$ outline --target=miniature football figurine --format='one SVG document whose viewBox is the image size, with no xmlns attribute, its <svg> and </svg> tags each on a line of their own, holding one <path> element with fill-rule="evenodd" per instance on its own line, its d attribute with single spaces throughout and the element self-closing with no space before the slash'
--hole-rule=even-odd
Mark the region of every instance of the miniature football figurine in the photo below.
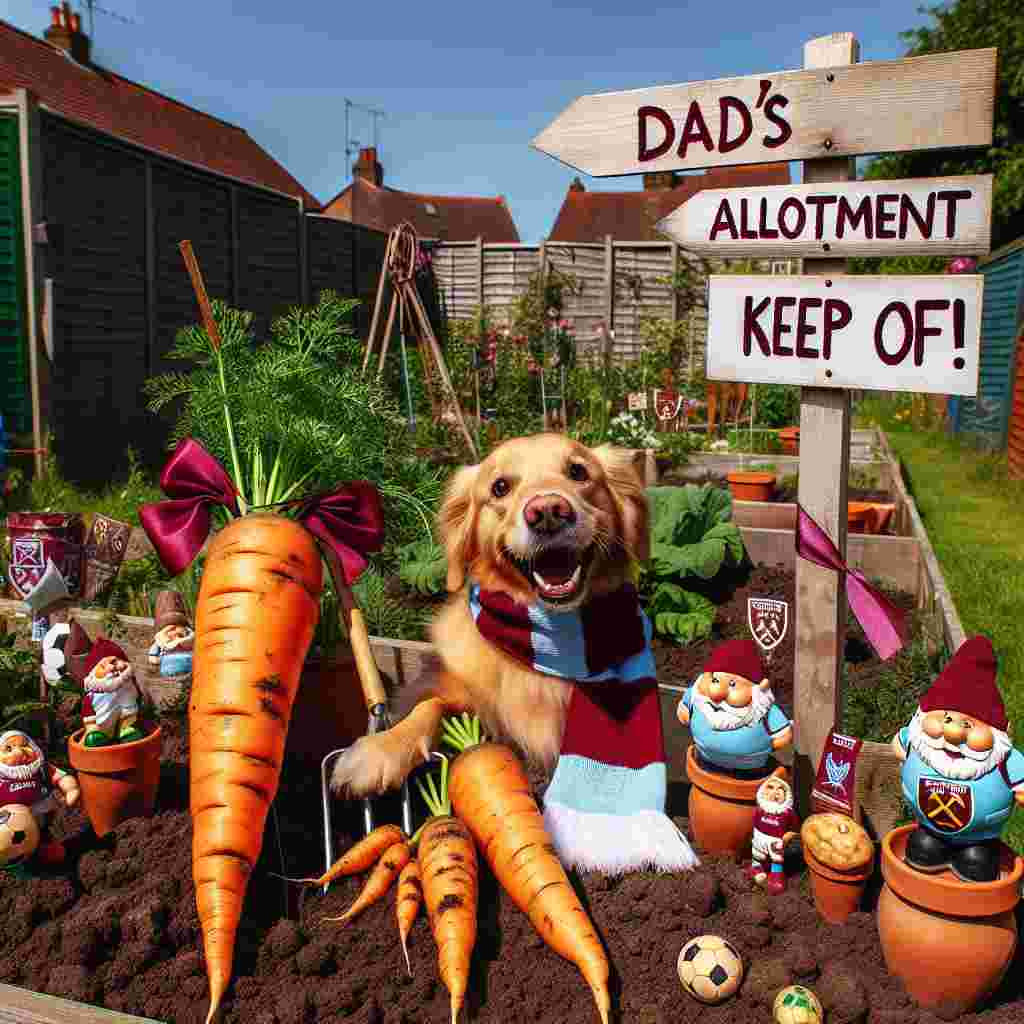
<svg viewBox="0 0 1024 1024">
<path fill-rule="evenodd" d="M 74 776 L 47 762 L 41 748 L 25 733 L 15 730 L 0 733 L 0 805 L 18 805 L 28 809 L 38 827 L 40 835 L 37 854 L 44 863 L 57 863 L 64 859 L 63 844 L 47 838 L 47 825 L 56 807 L 54 796 L 55 789 L 68 806 L 74 806 L 80 796 L 79 784 Z M 10 836 L 12 848 L 17 845 Z M 16 827 L 15 831 L 27 831 Z"/>
<path fill-rule="evenodd" d="M 82 707 L 83 722 L 85 726 L 84 747 L 94 747 L 107 745 L 117 742 L 130 742 L 144 738 L 136 724 L 138 715 L 140 695 L 132 666 L 121 647 L 101 635 L 94 644 L 85 665 L 86 674 L 84 682 L 85 694 Z"/>
<path fill-rule="evenodd" d="M 995 881 L 999 873 L 999 836 L 1015 804 L 1024 806 L 1024 754 L 1012 747 L 1004 705 L 996 686 L 997 660 L 989 639 L 975 635 L 962 645 L 934 681 L 909 724 L 893 736 L 893 748 L 903 761 L 901 790 L 920 826 L 910 834 L 906 849 L 906 862 L 917 870 L 936 873 L 948 867 L 960 881 L 979 883 Z"/>
<path fill-rule="evenodd" d="M 744 966 L 739 953 L 731 943 L 717 935 L 702 935 L 688 941 L 681 950 L 677 963 L 678 974 L 686 992 L 701 1002 L 712 1005 L 722 1002 L 737 991 L 743 978 Z"/>
<path fill-rule="evenodd" d="M 793 737 L 791 722 L 776 704 L 758 648 L 751 639 L 726 641 L 712 652 L 699 677 L 686 691 L 677 708 L 677 716 L 682 724 L 689 726 L 700 759 L 712 769 L 755 774 L 764 770 L 773 752 L 789 745 Z"/>
<path fill-rule="evenodd" d="M 157 597 L 155 615 L 156 632 L 153 643 L 148 652 L 148 660 L 151 665 L 158 666 L 161 677 L 171 677 L 191 674 L 194 642 L 194 631 L 189 624 L 181 594 L 168 590 L 160 593 Z"/>
<path fill-rule="evenodd" d="M 756 794 L 757 808 L 755 815 L 751 848 L 752 860 L 746 871 L 748 877 L 759 884 L 765 883 L 769 892 L 778 893 L 786 889 L 786 880 L 783 864 L 785 845 L 799 833 L 800 822 L 793 808 L 793 795 L 791 787 L 782 777 L 770 776 L 759 787 Z"/>
<path fill-rule="evenodd" d="M 0 807 L 0 868 L 12 870 L 28 861 L 39 847 L 41 836 L 39 827 L 30 809 L 24 805 L 10 804 Z"/>
</svg>

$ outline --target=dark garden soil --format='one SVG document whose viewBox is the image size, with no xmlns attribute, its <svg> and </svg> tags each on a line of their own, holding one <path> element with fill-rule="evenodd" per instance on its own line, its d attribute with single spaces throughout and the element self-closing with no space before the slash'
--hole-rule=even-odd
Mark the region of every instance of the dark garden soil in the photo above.
<svg viewBox="0 0 1024 1024">
<path fill-rule="evenodd" d="M 770 1001 L 779 988 L 796 980 L 811 986 L 824 1004 L 829 1024 L 935 1024 L 935 1018 L 916 1009 L 884 967 L 873 915 L 859 912 L 843 926 L 826 925 L 817 918 L 799 862 L 793 868 L 788 894 L 773 899 L 754 889 L 734 863 L 707 857 L 697 870 L 679 875 L 636 874 L 617 881 L 595 874 L 578 880 L 579 889 L 610 955 L 616 1020 L 655 1024 L 684 1020 L 712 1024 L 763 1024 L 770 1019 Z M 156 817 L 126 822 L 102 842 L 93 838 L 79 811 L 64 812 L 55 829 L 68 840 L 70 859 L 65 869 L 25 882 L 5 877 L 0 884 L 0 981 L 175 1024 L 198 1024 L 206 1017 L 207 989 L 191 875 L 185 739 L 181 720 L 165 719 L 165 761 Z M 345 927 L 321 919 L 341 912 L 356 895 L 361 879 L 345 879 L 326 895 L 309 891 L 301 901 L 268 871 L 305 875 L 320 868 L 319 790 L 310 775 L 286 774 L 264 842 L 265 853 L 251 879 L 235 962 L 235 981 L 225 1006 L 224 1024 L 312 1024 L 334 1020 L 384 1024 L 442 1024 L 449 1019 L 448 995 L 437 977 L 435 946 L 422 915 L 413 928 L 410 945 L 413 976 L 408 977 L 398 943 L 392 896 Z M 524 1019 L 543 1024 L 593 1024 L 597 1019 L 588 989 L 576 969 L 545 947 L 524 915 L 503 896 L 485 867 L 481 879 L 479 923 L 467 1017 L 482 1024 Z M 678 952 L 687 939 L 709 932 L 731 940 L 744 957 L 747 975 L 739 995 L 717 1007 L 705 1007 L 683 994 L 675 972 Z M 963 1024 L 1015 1024 L 1024 1018 L 1024 964 L 1015 965 L 992 1010 L 961 1018 Z M 337 838 L 348 843 L 357 825 L 351 813 Z"/>
<path fill-rule="evenodd" d="M 822 1000 L 829 1024 L 937 1024 L 937 1018 L 915 1008 L 884 966 L 873 914 L 878 881 L 866 896 L 866 909 L 841 926 L 826 925 L 817 917 L 797 850 L 787 895 L 769 898 L 745 879 L 735 863 L 708 857 L 696 871 L 677 875 L 636 874 L 616 881 L 596 874 L 574 879 L 610 955 L 616 1021 L 644 1024 L 768 1024 L 772 999 L 779 988 L 796 980 L 810 986 Z M 80 809 L 58 811 L 54 832 L 68 843 L 66 866 L 25 882 L 0 873 L 0 981 L 161 1021 L 201 1024 L 207 1011 L 207 986 L 191 873 L 191 824 L 188 812 L 187 734 L 183 718 L 167 716 L 157 816 L 126 822 L 102 841 L 95 839 Z M 323 868 L 319 779 L 316 772 L 288 763 L 264 839 L 264 853 L 251 878 L 236 954 L 234 983 L 225 1004 L 224 1024 L 319 1024 L 333 1019 L 372 1024 L 443 1024 L 450 1019 L 448 995 L 437 975 L 436 951 L 428 924 L 421 915 L 410 934 L 411 978 L 406 972 L 395 925 L 393 894 L 346 926 L 322 921 L 345 910 L 361 886 L 362 878 L 337 882 L 327 895 L 289 885 L 270 873 L 307 877 Z M 587 987 L 577 970 L 548 949 L 483 867 L 478 928 L 466 1021 L 493 1024 L 524 1019 L 539 1024 L 594 1024 L 598 1019 Z M 747 635 L 747 597 L 795 598 L 794 574 L 776 567 L 757 567 L 720 578 L 708 592 L 720 607 L 712 638 L 688 648 L 657 645 L 660 680 L 686 686 L 697 674 L 711 648 L 723 639 Z M 731 940 L 744 957 L 747 974 L 739 995 L 717 1007 L 705 1007 L 683 993 L 675 969 L 680 948 L 689 939 L 709 932 Z M 960 1018 L 962 1024 L 1016 1024 L 1024 1019 L 1024 958 L 1020 953 L 991 1009 Z M 769 665 L 777 700 L 791 715 L 794 645 L 792 625 Z M 853 626 L 846 646 L 851 683 L 869 679 L 877 660 Z M 336 850 L 340 851 L 362 832 L 358 805 L 337 804 Z M 673 795 L 673 814 L 685 815 L 685 791 Z M 903 595 L 896 602 L 909 611 L 915 602 Z"/>
</svg>

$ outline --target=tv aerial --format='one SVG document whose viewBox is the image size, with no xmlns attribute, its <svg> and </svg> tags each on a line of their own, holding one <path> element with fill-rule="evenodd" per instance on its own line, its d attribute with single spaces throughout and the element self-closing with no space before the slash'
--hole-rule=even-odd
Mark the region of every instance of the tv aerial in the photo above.
<svg viewBox="0 0 1024 1024">
<path fill-rule="evenodd" d="M 94 14 L 97 12 L 126 24 L 133 25 L 139 25 L 138 21 L 106 8 L 94 2 L 94 0 L 81 0 L 81 5 L 88 13 L 88 33 L 91 39 L 95 40 L 94 27 Z"/>
<path fill-rule="evenodd" d="M 350 111 L 359 110 L 369 115 L 372 119 L 372 126 L 373 147 L 377 148 L 378 134 L 378 120 L 386 115 L 384 111 L 354 102 L 347 98 L 344 100 L 345 106 L 345 142 L 346 164 L 350 163 L 351 157 L 358 154 L 361 145 L 359 141 L 351 137 L 351 124 Z M 350 165 L 347 173 L 352 174 Z"/>
</svg>

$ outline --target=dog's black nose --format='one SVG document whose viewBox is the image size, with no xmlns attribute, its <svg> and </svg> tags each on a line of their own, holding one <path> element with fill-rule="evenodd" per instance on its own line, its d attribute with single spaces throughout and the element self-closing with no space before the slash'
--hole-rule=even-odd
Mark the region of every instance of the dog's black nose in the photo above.
<svg viewBox="0 0 1024 1024">
<path fill-rule="evenodd" d="M 575 511 L 567 499 L 557 494 L 537 495 L 525 504 L 523 514 L 527 525 L 535 531 L 542 533 L 554 533 L 575 522 Z"/>
</svg>

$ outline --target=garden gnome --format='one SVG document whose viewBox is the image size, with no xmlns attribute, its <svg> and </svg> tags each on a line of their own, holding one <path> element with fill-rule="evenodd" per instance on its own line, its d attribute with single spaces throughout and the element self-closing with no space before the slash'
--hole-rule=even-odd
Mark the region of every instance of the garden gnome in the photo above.
<svg viewBox="0 0 1024 1024">
<path fill-rule="evenodd" d="M 800 822 L 793 808 L 793 795 L 791 787 L 785 779 L 774 775 L 768 777 L 759 787 L 756 795 L 757 807 L 752 838 L 752 860 L 746 870 L 748 877 L 760 884 L 765 882 L 769 892 L 778 893 L 786 889 L 786 880 L 783 868 L 784 850 L 787 843 L 798 834 Z"/>
<path fill-rule="evenodd" d="M 153 643 L 148 652 L 148 660 L 151 665 L 158 666 L 162 677 L 173 677 L 191 674 L 194 640 L 194 632 L 189 624 L 181 595 L 174 591 L 163 591 L 157 596 L 155 620 L 156 632 Z"/>
<path fill-rule="evenodd" d="M 86 663 L 85 690 L 82 711 L 85 734 L 83 742 L 86 747 L 97 747 L 119 742 L 129 742 L 142 739 L 143 734 L 136 724 L 140 697 L 132 665 L 119 645 L 101 635 L 95 642 Z"/>
<path fill-rule="evenodd" d="M 758 648 L 751 639 L 725 641 L 713 650 L 699 677 L 686 691 L 677 708 L 677 716 L 682 724 L 689 726 L 700 760 L 713 770 L 746 774 L 763 772 L 773 752 L 791 744 L 793 735 L 791 722 L 776 704 Z"/>
<path fill-rule="evenodd" d="M 80 786 L 74 776 L 47 762 L 40 747 L 25 733 L 15 730 L 10 730 L 0 734 L 0 805 L 20 805 L 29 809 L 41 835 L 37 854 L 42 863 L 59 863 L 65 857 L 62 843 L 47 838 L 47 826 L 55 808 L 54 789 L 58 791 L 66 804 L 72 807 L 80 797 Z"/>
<path fill-rule="evenodd" d="M 974 883 L 994 882 L 999 876 L 999 836 L 1015 804 L 1024 806 L 1024 755 L 1011 745 L 1004 706 L 996 685 L 997 661 L 990 641 L 981 635 L 969 638 L 952 657 L 927 691 L 910 723 L 893 737 L 893 746 L 902 761 L 902 792 L 920 826 L 909 835 L 905 860 L 912 867 L 925 872 L 938 872 L 948 867 L 962 881 Z"/>
</svg>

